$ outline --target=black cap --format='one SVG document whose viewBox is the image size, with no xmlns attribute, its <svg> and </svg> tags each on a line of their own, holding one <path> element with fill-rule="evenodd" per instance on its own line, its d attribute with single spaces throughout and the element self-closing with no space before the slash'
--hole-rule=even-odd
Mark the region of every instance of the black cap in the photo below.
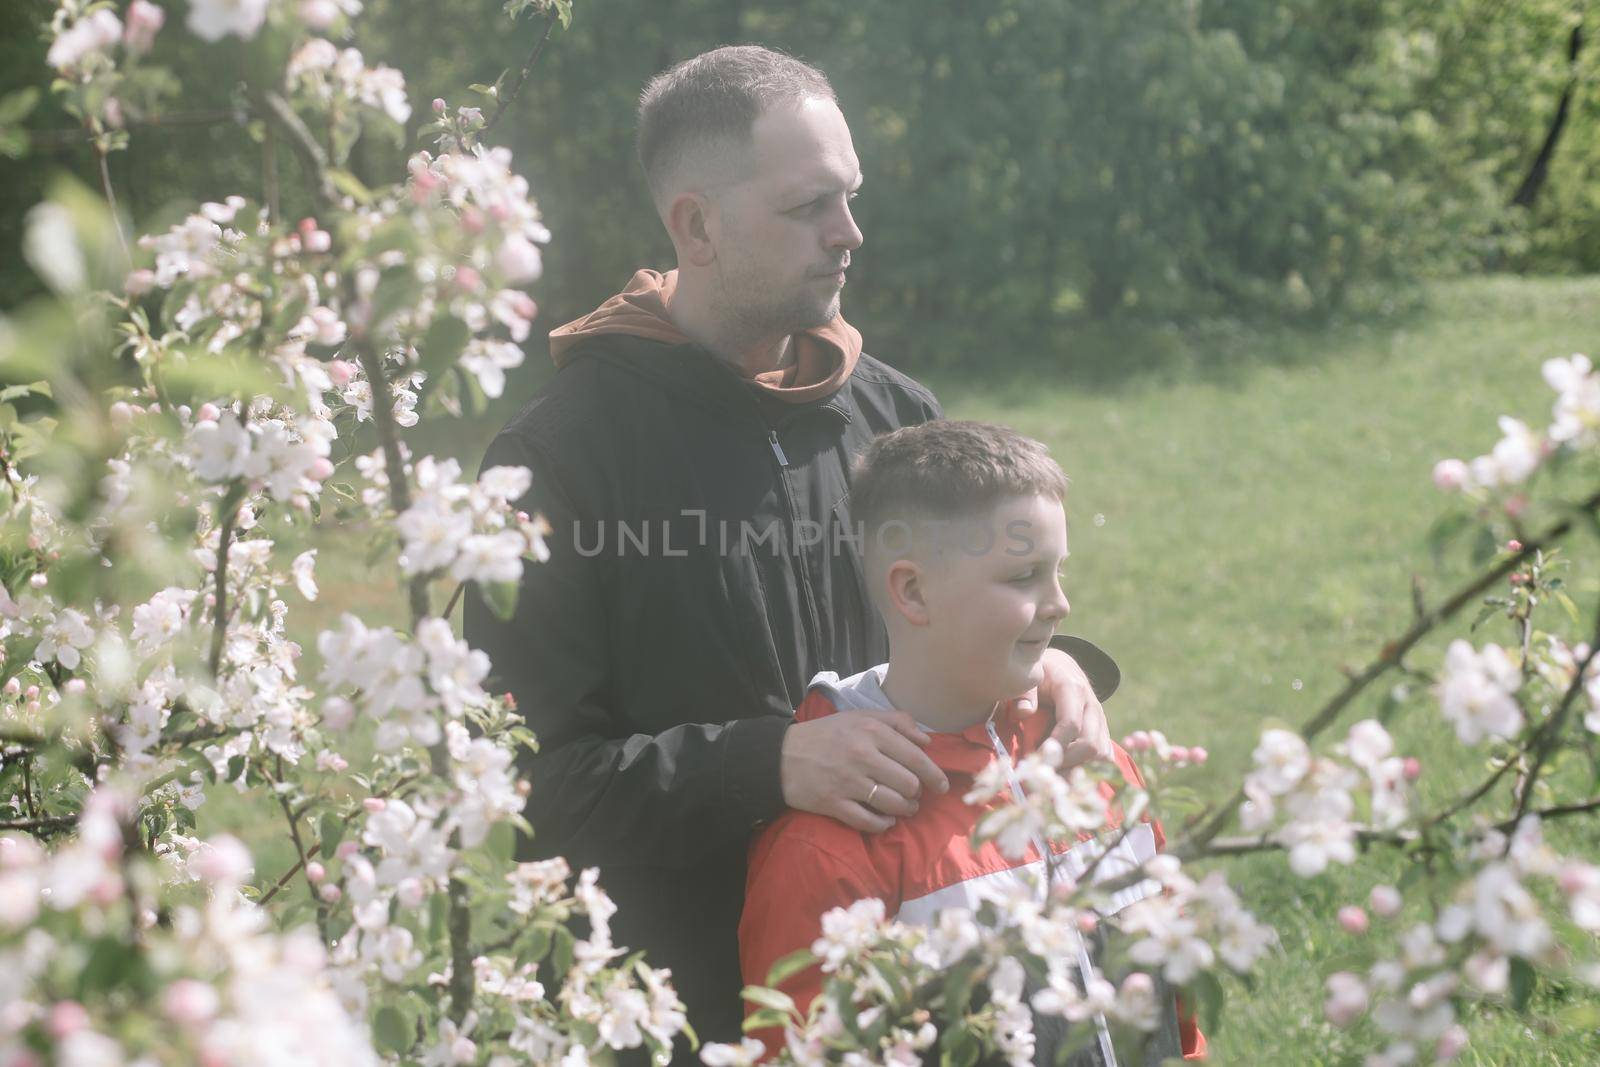
<svg viewBox="0 0 1600 1067">
<path fill-rule="evenodd" d="M 1121 678 L 1120 668 L 1109 654 L 1088 640 L 1076 636 L 1056 635 L 1049 641 L 1049 647 L 1061 650 L 1071 656 L 1078 664 L 1088 678 L 1096 696 L 1102 703 L 1109 699 L 1119 686 Z"/>
</svg>

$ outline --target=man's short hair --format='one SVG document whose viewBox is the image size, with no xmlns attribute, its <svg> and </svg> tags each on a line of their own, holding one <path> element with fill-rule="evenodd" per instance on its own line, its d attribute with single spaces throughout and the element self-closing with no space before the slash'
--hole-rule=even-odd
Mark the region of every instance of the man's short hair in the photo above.
<svg viewBox="0 0 1600 1067">
<path fill-rule="evenodd" d="M 868 548 L 880 540 L 879 534 L 890 523 L 914 524 L 918 520 L 953 521 L 972 517 L 1007 498 L 1039 495 L 1063 500 L 1069 481 L 1043 444 L 996 423 L 938 420 L 892 432 L 874 439 L 857 462 L 850 496 L 852 517 L 862 531 Z"/>
<path fill-rule="evenodd" d="M 789 55 L 756 45 L 724 46 L 681 62 L 650 80 L 641 95 L 638 114 L 638 153 L 653 196 L 662 197 L 675 170 L 686 158 L 718 141 L 748 143 L 753 124 L 762 113 L 777 104 L 797 103 L 810 98 L 822 98 L 837 104 L 837 98 L 826 76 L 819 70 Z"/>
</svg>

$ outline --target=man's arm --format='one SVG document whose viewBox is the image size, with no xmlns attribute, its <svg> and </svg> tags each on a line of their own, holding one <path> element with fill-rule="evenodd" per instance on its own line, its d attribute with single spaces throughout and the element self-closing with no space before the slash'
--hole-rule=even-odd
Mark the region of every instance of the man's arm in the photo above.
<svg viewBox="0 0 1600 1067">
<path fill-rule="evenodd" d="M 625 732 L 611 710 L 608 690 L 612 668 L 602 559 L 581 556 L 574 543 L 574 520 L 584 520 L 550 458 L 521 436 L 502 433 L 490 447 L 483 466 L 523 466 L 533 471 L 532 489 L 516 506 L 551 523 L 548 561 L 526 563 L 515 615 L 507 622 L 494 615 L 475 588 L 467 589 L 464 628 L 469 643 L 491 656 L 493 690 L 510 692 L 541 746 L 528 771 L 532 786 L 527 812 L 541 843 L 581 864 L 628 863 L 686 867 L 717 847 L 743 843 L 755 823 L 773 818 L 783 809 L 779 759 L 789 720 L 773 716 L 676 726 L 656 734 Z"/>
</svg>

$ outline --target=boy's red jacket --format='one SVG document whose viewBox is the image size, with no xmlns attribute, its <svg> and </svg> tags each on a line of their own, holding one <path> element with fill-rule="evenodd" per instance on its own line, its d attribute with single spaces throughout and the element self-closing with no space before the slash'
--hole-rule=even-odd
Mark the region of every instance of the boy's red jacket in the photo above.
<svg viewBox="0 0 1600 1067">
<path fill-rule="evenodd" d="M 878 834 L 863 833 L 826 816 L 791 809 L 759 833 L 752 843 L 739 936 L 742 974 L 746 985 L 764 985 L 773 964 L 793 951 L 811 946 L 820 934 L 823 913 L 868 897 L 882 900 L 888 916 L 919 925 L 931 925 L 945 907 L 961 906 L 975 911 L 982 901 L 1044 863 L 1033 848 L 1018 862 L 1006 858 L 992 841 L 974 849 L 969 836 L 986 811 L 1011 803 L 1008 796 L 975 807 L 962 801 L 976 775 L 997 756 L 996 740 L 1014 762 L 1039 747 L 1055 725 L 1048 714 L 1019 715 L 1009 708 L 993 719 L 994 738 L 985 723 L 951 733 L 934 733 L 925 753 L 948 775 L 951 789 L 945 794 L 922 793 L 917 814 Z M 1166 843 L 1159 823 L 1149 820 L 1129 833 L 1096 870 L 1094 878 L 1113 877 L 1150 858 Z M 822 988 L 822 971 L 815 965 L 780 984 L 804 1012 Z M 809 721 L 838 712 L 828 686 L 814 683 L 796 713 L 796 722 Z M 1191 1014 L 1180 1009 L 1179 1032 L 1184 1059 L 1204 1059 L 1206 1043 Z M 1063 842 L 1055 844 L 1057 868 L 1076 878 L 1089 864 L 1082 850 Z M 1116 763 L 1126 781 L 1142 788 L 1142 779 L 1124 749 L 1114 745 Z M 1115 895 L 1107 911 L 1114 912 L 1146 894 L 1138 884 Z M 771 1051 L 782 1044 L 781 1033 L 758 1033 Z M 1116 827 L 1120 815 L 1113 807 L 1109 824 Z M 1108 800 L 1115 790 L 1102 783 Z"/>
</svg>

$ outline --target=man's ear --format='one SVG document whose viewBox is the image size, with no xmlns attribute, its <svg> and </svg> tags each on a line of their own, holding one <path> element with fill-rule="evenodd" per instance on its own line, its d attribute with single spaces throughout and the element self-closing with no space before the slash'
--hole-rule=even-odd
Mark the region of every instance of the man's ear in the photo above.
<svg viewBox="0 0 1600 1067">
<path fill-rule="evenodd" d="M 703 194 L 692 192 L 681 192 L 674 197 L 664 214 L 664 220 L 680 262 L 705 267 L 715 260 L 716 254 L 711 235 L 712 227 L 710 202 Z"/>
<path fill-rule="evenodd" d="M 913 626 L 926 626 L 930 620 L 923 572 L 915 561 L 907 559 L 898 559 L 889 566 L 886 576 L 886 581 L 890 605 L 902 617 Z"/>
</svg>

